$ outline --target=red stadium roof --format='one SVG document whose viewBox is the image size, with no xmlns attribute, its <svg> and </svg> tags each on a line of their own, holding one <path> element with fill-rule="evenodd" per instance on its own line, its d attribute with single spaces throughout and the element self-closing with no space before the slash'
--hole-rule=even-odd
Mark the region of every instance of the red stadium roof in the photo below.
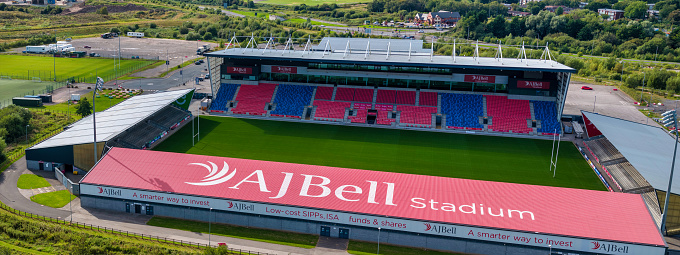
<svg viewBox="0 0 680 255">
<path fill-rule="evenodd" d="M 296 206 L 409 219 L 530 232 L 664 246 L 665 244 L 640 195 L 575 189 L 450 178 L 329 167 L 242 159 L 114 148 L 85 176 L 81 183 L 247 201 Z"/>
</svg>

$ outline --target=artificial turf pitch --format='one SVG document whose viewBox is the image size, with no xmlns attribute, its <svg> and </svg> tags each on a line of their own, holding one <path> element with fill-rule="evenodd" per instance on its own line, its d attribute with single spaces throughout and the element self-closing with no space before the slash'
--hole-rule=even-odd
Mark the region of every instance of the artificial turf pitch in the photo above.
<svg viewBox="0 0 680 255">
<path fill-rule="evenodd" d="M 192 125 L 186 125 L 179 131 L 157 146 L 154 150 L 194 154 L 340 167 L 447 177 L 551 186 L 598 190 L 606 190 L 601 182 L 571 142 L 561 142 L 556 177 L 549 170 L 552 141 L 544 140 L 473 135 L 333 125 L 207 116 L 202 116 L 200 122 L 200 140 L 192 147 L 191 135 Z"/>
</svg>

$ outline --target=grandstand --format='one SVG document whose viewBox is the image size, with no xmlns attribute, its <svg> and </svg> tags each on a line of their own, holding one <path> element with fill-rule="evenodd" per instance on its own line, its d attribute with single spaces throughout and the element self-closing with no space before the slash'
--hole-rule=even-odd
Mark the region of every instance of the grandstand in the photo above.
<svg viewBox="0 0 680 255">
<path fill-rule="evenodd" d="M 191 118 L 191 113 L 187 111 L 188 104 L 181 99 L 193 96 L 193 90 L 187 89 L 135 96 L 96 114 L 97 154 L 102 155 L 108 148 L 115 147 L 146 149 L 152 147 L 160 139 L 166 137 L 171 131 L 176 129 Z M 93 154 L 94 129 L 92 114 L 66 127 L 64 131 L 44 141 L 26 149 L 26 160 L 28 168 L 34 170 L 50 170 L 57 166 L 63 166 L 59 169 L 65 170 L 78 169 L 87 171 L 95 164 Z M 52 166 L 46 169 L 44 162 L 51 162 Z"/>
<path fill-rule="evenodd" d="M 550 61 L 523 59 L 503 59 L 438 56 L 427 54 L 410 40 L 385 40 L 325 38 L 329 43 L 329 47 L 314 46 L 312 51 L 284 51 L 272 49 L 241 49 L 233 48 L 206 54 L 211 65 L 211 84 L 214 97 L 210 109 L 210 114 L 282 119 L 294 121 L 329 122 L 358 125 L 380 125 L 401 128 L 429 130 L 435 129 L 448 132 L 475 132 L 526 137 L 549 136 L 562 133 L 560 119 L 570 75 L 575 69 Z M 367 50 L 358 55 L 355 44 L 362 44 Z M 340 49 L 338 45 L 347 45 L 346 49 Z"/>
<path fill-rule="evenodd" d="M 597 164 L 611 180 L 610 186 L 615 186 L 617 191 L 628 193 L 641 194 L 656 224 L 660 227 L 663 205 L 667 188 L 674 141 L 672 137 L 662 128 L 641 124 L 588 112 L 583 112 L 583 118 L 585 123 L 588 138 L 584 139 L 583 145 L 594 157 Z M 678 195 L 674 192 L 671 196 L 671 203 L 667 226 L 667 230 L 670 235 L 680 233 L 680 217 L 673 216 L 678 214 Z M 673 192 L 680 190 L 674 179 Z"/>
</svg>

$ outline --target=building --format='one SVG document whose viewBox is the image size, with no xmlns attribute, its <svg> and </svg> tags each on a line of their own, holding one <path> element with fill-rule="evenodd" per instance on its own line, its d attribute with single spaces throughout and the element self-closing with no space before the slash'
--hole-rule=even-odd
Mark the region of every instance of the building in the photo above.
<svg viewBox="0 0 680 255">
<path fill-rule="evenodd" d="M 608 9 L 598 9 L 598 13 L 601 15 L 606 15 L 610 16 L 606 19 L 610 21 L 617 20 L 624 17 L 624 11 L 620 10 Z"/>
<path fill-rule="evenodd" d="M 568 7 L 560 5 L 561 6 L 546 6 L 545 5 L 544 10 L 554 13 L 556 12 L 558 8 L 562 8 L 563 12 L 563 14 L 567 14 L 571 12 L 574 9 L 569 7 Z"/>
<path fill-rule="evenodd" d="M 80 182 L 82 207 L 104 209 L 122 213 L 156 215 L 192 220 L 205 221 L 374 242 L 386 243 L 447 251 L 482 254 L 544 254 L 548 251 L 564 254 L 665 254 L 666 246 L 640 195 L 427 176 L 231 158 L 116 148 L 112 148 Z"/>
<path fill-rule="evenodd" d="M 519 3 L 520 6 L 525 6 L 530 2 L 540 2 L 543 0 L 520 0 Z"/>
<path fill-rule="evenodd" d="M 622 192 L 640 194 L 644 197 L 648 207 L 657 225 L 660 226 L 661 217 L 666 194 L 668 187 L 668 180 L 672 163 L 675 139 L 664 129 L 660 127 L 647 125 L 598 114 L 589 112 L 582 112 L 588 137 L 585 141 L 586 147 L 596 155 L 596 161 L 602 166 L 606 175 L 610 176 L 612 185 Z M 680 177 L 674 175 L 669 207 L 669 212 L 666 226 L 668 235 L 677 235 L 680 231 Z"/>
<path fill-rule="evenodd" d="M 142 149 L 149 147 L 191 116 L 187 109 L 193 94 L 193 89 L 182 90 L 135 96 L 96 114 L 97 146 L 97 155 L 101 155 L 107 147 L 115 146 Z M 53 170 L 58 166 L 61 170 L 70 171 L 79 169 L 87 171 L 94 165 L 94 132 L 92 114 L 66 127 L 64 131 L 44 141 L 26 149 L 26 160 L 28 169 L 35 170 Z"/>
<path fill-rule="evenodd" d="M 649 18 L 653 18 L 658 19 L 659 17 L 659 13 L 661 13 L 657 10 L 649 10 L 645 11 L 647 12 L 647 17 Z"/>
<path fill-rule="evenodd" d="M 532 14 L 528 12 L 514 11 L 508 11 L 508 14 L 512 16 L 523 17 L 531 15 Z"/>
<path fill-rule="evenodd" d="M 450 56 L 434 55 L 432 51 L 422 49 L 422 42 L 414 40 L 390 40 L 330 38 L 317 45 L 305 46 L 308 50 L 295 50 L 247 48 L 231 48 L 207 54 L 214 100 L 209 109 L 210 114 L 267 118 L 296 121 L 375 126 L 456 132 L 476 132 L 484 134 L 541 137 L 561 133 L 560 118 L 571 73 L 574 69 L 551 60 L 504 58 L 488 58 L 469 56 Z M 257 99 L 248 95 L 257 94 Z"/>
<path fill-rule="evenodd" d="M 441 25 L 452 26 L 456 24 L 461 18 L 459 12 L 441 11 L 436 12 L 432 12 L 428 13 L 416 14 L 414 21 L 416 23 L 426 25 L 433 25 L 437 26 Z"/>
</svg>

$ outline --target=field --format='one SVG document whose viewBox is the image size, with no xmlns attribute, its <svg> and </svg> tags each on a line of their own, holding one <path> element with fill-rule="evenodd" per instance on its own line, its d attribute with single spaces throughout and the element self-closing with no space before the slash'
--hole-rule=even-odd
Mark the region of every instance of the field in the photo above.
<svg viewBox="0 0 680 255">
<path fill-rule="evenodd" d="M 23 96 L 27 94 L 38 94 L 43 93 L 47 86 L 51 86 L 56 89 L 64 83 L 58 83 L 46 81 L 39 82 L 35 82 L 31 80 L 16 80 L 0 79 L 0 105 L 3 106 L 10 104 L 13 97 L 19 96 Z M 0 69 L 4 69 L 4 64 L 0 65 Z M 2 58 L 0 55 L 0 62 Z"/>
<path fill-rule="evenodd" d="M 201 139 L 193 148 L 189 140 L 192 126 L 188 125 L 155 148 L 155 150 L 185 153 L 329 166 L 437 176 L 552 186 L 597 190 L 606 190 L 577 150 L 570 142 L 563 142 L 560 150 L 556 179 L 549 170 L 552 141 L 428 132 L 329 125 L 217 117 L 208 116 L 200 118 Z"/>
<path fill-rule="evenodd" d="M 336 27 L 346 27 L 346 25 L 341 25 L 328 23 L 311 20 L 310 24 L 311 23 L 313 25 L 320 25 Z M 296 19 L 291 19 L 287 20 L 287 21 L 295 23 L 304 23 L 308 21 L 306 19 L 298 18 Z"/>
<path fill-rule="evenodd" d="M 334 4 L 334 3 L 339 5 L 343 4 L 362 3 L 367 3 L 372 1 L 370 0 L 265 0 L 263 1 L 257 1 L 257 3 L 271 4 L 284 5 L 297 5 L 302 4 L 311 5 L 330 4 Z"/>
<path fill-rule="evenodd" d="M 31 77 L 40 77 L 43 81 L 53 77 L 54 66 L 56 65 L 57 81 L 72 77 L 88 77 L 88 82 L 90 82 L 89 78 L 99 76 L 109 81 L 115 74 L 113 66 L 113 59 L 95 58 L 56 58 L 41 56 L 1 55 L 0 55 L 0 63 L 4 63 L 0 67 L 0 76 L 10 75 L 15 76 L 20 76 L 26 79 L 31 79 Z M 141 60 L 121 60 L 120 70 L 126 72 L 152 64 L 157 61 Z"/>
</svg>

